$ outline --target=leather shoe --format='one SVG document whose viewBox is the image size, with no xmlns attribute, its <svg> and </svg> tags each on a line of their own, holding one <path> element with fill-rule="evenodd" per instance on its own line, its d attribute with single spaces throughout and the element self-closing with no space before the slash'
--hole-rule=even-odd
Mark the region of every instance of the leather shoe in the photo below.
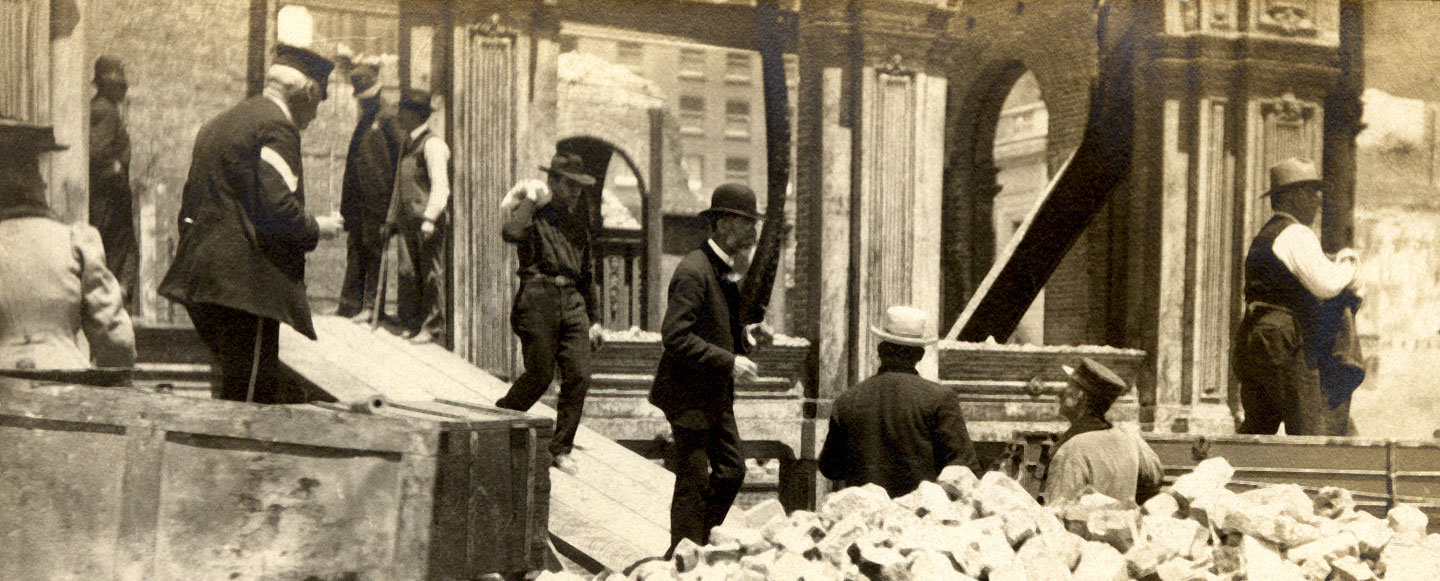
<svg viewBox="0 0 1440 581">
<path fill-rule="evenodd" d="M 354 323 L 360 324 L 369 323 L 373 315 L 373 311 L 370 309 L 365 309 L 360 312 L 350 317 L 349 320 Z"/>
<path fill-rule="evenodd" d="M 574 476 L 578 474 L 579 468 L 578 464 L 569 453 L 563 453 L 553 457 L 552 462 L 552 466 L 569 475 Z"/>
<path fill-rule="evenodd" d="M 420 330 L 408 339 L 411 344 L 425 344 L 434 342 L 435 339 L 432 333 L 427 330 Z"/>
</svg>

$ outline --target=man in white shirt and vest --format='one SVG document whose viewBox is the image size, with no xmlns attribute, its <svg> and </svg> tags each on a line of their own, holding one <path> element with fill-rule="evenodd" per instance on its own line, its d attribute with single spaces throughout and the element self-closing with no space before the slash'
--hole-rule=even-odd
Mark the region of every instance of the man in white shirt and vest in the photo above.
<svg viewBox="0 0 1440 581">
<path fill-rule="evenodd" d="M 416 89 L 404 89 L 395 118 L 407 137 L 396 166 L 392 224 L 398 229 L 400 242 L 397 272 L 397 310 L 404 334 L 413 343 L 445 342 L 447 327 L 445 308 L 446 257 L 444 252 L 449 223 L 450 177 L 449 160 L 451 151 L 442 139 L 433 133 L 427 123 L 432 111 L 430 92 Z"/>
<path fill-rule="evenodd" d="M 1254 237 L 1246 258 L 1244 295 L 1247 309 L 1235 339 L 1234 369 L 1239 380 L 1244 419 L 1236 431 L 1245 434 L 1275 434 L 1282 423 L 1289 435 L 1343 435 L 1348 407 L 1332 411 L 1322 390 L 1317 354 L 1307 347 L 1317 341 L 1315 320 L 1321 303 L 1356 285 L 1357 253 L 1346 247 L 1332 260 L 1326 256 L 1311 225 L 1321 209 L 1323 183 L 1313 162 L 1300 158 L 1289 158 L 1270 167 L 1271 189 L 1261 196 L 1269 196 L 1275 214 Z"/>
</svg>

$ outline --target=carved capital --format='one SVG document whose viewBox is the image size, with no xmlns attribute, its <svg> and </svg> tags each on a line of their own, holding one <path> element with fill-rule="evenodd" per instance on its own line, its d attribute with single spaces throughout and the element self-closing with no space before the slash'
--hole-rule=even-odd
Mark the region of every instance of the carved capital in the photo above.
<svg viewBox="0 0 1440 581">
<path fill-rule="evenodd" d="M 1266 118 L 1273 117 L 1278 124 L 1289 125 L 1304 125 L 1313 117 L 1317 109 L 1317 105 L 1299 100 L 1293 93 L 1286 93 L 1279 100 L 1268 101 L 1261 104 L 1261 112 Z"/>
<path fill-rule="evenodd" d="M 1284 36 L 1299 37 L 1312 37 L 1317 35 L 1318 30 L 1314 20 L 1316 7 L 1314 0 L 1262 0 L 1258 4 L 1258 14 L 1257 25 L 1260 30 Z"/>
</svg>

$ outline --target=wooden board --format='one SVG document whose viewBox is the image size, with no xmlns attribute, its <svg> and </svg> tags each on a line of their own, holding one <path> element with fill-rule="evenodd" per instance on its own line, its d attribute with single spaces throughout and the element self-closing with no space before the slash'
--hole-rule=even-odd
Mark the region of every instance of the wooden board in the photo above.
<svg viewBox="0 0 1440 581">
<path fill-rule="evenodd" d="M 550 510 L 550 533 L 562 545 L 574 548 L 587 559 L 618 571 L 641 559 L 661 555 L 668 546 L 669 503 L 674 481 L 671 472 L 581 425 L 573 454 L 580 469 L 578 478 L 551 469 Z M 319 341 L 313 342 L 286 328 L 282 328 L 280 359 L 291 370 L 342 401 L 358 395 L 378 393 L 395 402 L 439 401 L 490 407 L 509 390 L 509 385 L 436 345 L 413 345 L 383 330 L 376 332 L 338 317 L 315 317 Z M 528 413 L 554 419 L 554 409 L 538 404 Z"/>
</svg>

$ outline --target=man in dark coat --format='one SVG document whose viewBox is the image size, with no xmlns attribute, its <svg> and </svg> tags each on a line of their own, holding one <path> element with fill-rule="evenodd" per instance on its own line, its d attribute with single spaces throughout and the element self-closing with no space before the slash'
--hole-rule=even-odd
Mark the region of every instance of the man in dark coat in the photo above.
<svg viewBox="0 0 1440 581">
<path fill-rule="evenodd" d="M 927 318 L 922 310 L 904 305 L 888 308 L 882 327 L 870 327 L 881 341 L 877 348 L 881 366 L 876 375 L 844 393 L 834 403 L 827 435 L 819 459 L 819 468 L 823 475 L 845 486 L 857 486 L 872 483 L 882 485 L 893 498 L 911 492 L 923 481 L 936 479 L 943 468 L 950 465 L 965 466 L 978 475 L 983 471 L 968 434 L 958 397 L 953 391 L 918 375 L 916 366 L 936 337 L 926 332 Z"/>
<path fill-rule="evenodd" d="M 315 117 L 318 105 L 326 96 L 327 77 L 334 65 L 329 60 L 307 49 L 281 45 L 267 74 L 265 91 L 240 103 L 204 124 L 196 136 L 189 175 L 183 191 L 179 218 L 180 237 L 176 256 L 159 290 L 160 294 L 185 306 L 201 338 L 217 359 L 222 381 L 212 393 L 219 399 L 276 403 L 278 371 L 278 329 L 282 322 L 315 340 L 304 284 L 305 253 L 315 248 L 320 238 L 335 236 L 342 224 L 341 218 L 313 218 L 305 209 L 300 133 Z"/>
<path fill-rule="evenodd" d="M 711 528 L 722 523 L 744 480 L 745 468 L 733 406 L 736 380 L 753 380 L 757 375 L 757 365 L 747 357 L 751 342 L 739 318 L 740 294 L 738 283 L 757 240 L 756 226 L 758 219 L 755 192 L 742 184 L 723 184 L 713 192 L 711 206 L 702 215 L 711 223 L 712 235 L 703 246 L 687 254 L 676 267 L 669 286 L 667 308 L 662 325 L 663 351 L 648 400 L 664 412 L 674 438 L 675 485 L 670 512 L 671 545 L 666 558 L 680 541 L 687 538 L 700 545 L 707 544 Z"/>
<path fill-rule="evenodd" d="M 1322 304 L 1357 286 L 1358 255 L 1351 249 L 1342 249 L 1333 261 L 1325 255 L 1318 238 L 1308 225 L 1314 221 L 1322 205 L 1323 183 L 1313 161 L 1292 157 L 1270 168 L 1271 187 L 1264 195 L 1270 197 L 1274 216 L 1264 225 L 1253 240 L 1246 257 L 1244 296 L 1248 307 L 1237 331 L 1234 347 L 1234 369 L 1239 382 L 1244 418 L 1237 431 L 1244 434 L 1275 434 L 1282 423 L 1289 435 L 1345 435 L 1348 427 L 1348 398 L 1333 410 L 1321 386 L 1320 337 L 1317 333 Z M 1333 344 L 1333 326 L 1329 343 Z"/>
<path fill-rule="evenodd" d="M 394 186 L 397 159 L 404 141 L 404 136 L 393 114 L 385 110 L 386 106 L 382 99 L 377 65 L 359 63 L 351 72 L 351 82 L 359 108 L 359 118 L 350 142 L 342 183 L 340 212 L 347 229 L 347 262 L 337 315 L 352 318 L 358 322 L 368 322 L 378 289 L 381 258 L 385 247 L 386 219 Z"/>
<path fill-rule="evenodd" d="M 98 90 L 90 104 L 89 221 L 100 233 L 106 256 L 106 266 L 119 281 L 127 305 L 133 305 L 138 269 L 138 249 L 133 222 L 133 198 L 129 180 L 130 144 L 124 116 L 120 108 L 128 89 L 123 65 L 119 60 L 108 56 L 101 56 L 94 62 L 94 82 Z"/>
</svg>

